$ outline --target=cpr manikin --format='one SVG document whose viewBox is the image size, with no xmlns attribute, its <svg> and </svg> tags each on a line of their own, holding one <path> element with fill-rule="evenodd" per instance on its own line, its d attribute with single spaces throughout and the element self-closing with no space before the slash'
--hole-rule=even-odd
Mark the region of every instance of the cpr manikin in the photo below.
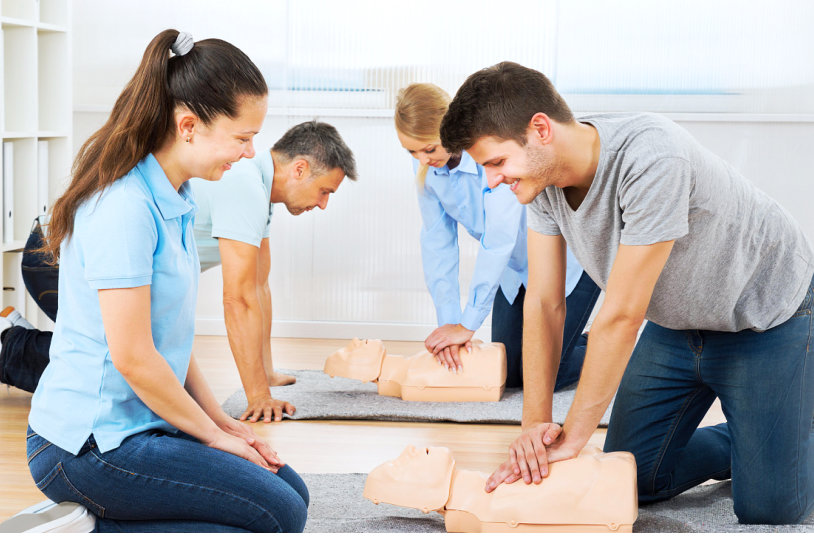
<svg viewBox="0 0 814 536">
<path fill-rule="evenodd" d="M 635 459 L 629 452 L 604 453 L 596 447 L 585 447 L 576 458 L 554 463 L 549 466 L 549 475 L 539 484 L 525 484 L 522 479 L 510 484 L 502 484 L 489 494 L 484 491 L 487 475 L 480 472 L 456 469 L 450 450 L 442 447 L 418 448 L 409 445 L 399 457 L 374 468 L 367 477 L 363 495 L 377 505 L 381 502 L 418 509 L 426 513 L 436 511 L 443 515 L 447 532 L 631 532 L 638 510 Z"/>
<path fill-rule="evenodd" d="M 504 388 L 506 377 L 506 358 L 503 344 L 473 341 L 471 352 L 461 347 L 459 354 L 464 369 L 455 375 L 438 363 L 431 353 L 424 351 L 409 357 L 388 355 L 381 340 L 366 339 L 362 340 L 355 338 L 346 346 L 327 357 L 323 371 L 332 377 L 339 376 L 367 382 L 378 382 L 378 394 L 400 398 L 411 401 L 499 401 Z"/>
</svg>

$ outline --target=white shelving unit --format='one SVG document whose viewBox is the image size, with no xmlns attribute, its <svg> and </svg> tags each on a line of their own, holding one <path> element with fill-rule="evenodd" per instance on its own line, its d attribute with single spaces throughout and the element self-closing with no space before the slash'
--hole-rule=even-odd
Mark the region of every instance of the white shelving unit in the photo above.
<svg viewBox="0 0 814 536">
<path fill-rule="evenodd" d="M 0 234 L 2 258 L 0 265 L 0 278 L 3 284 L 2 307 L 13 306 L 39 327 L 48 327 L 48 321 L 25 291 L 20 268 L 23 247 L 31 229 L 34 218 L 44 213 L 61 193 L 68 181 L 71 163 L 72 101 L 70 18 L 70 0 L 0 0 L 0 67 L 2 148 L 0 158 L 10 154 L 12 162 L 1 162 L 2 186 L 0 190 Z"/>
</svg>

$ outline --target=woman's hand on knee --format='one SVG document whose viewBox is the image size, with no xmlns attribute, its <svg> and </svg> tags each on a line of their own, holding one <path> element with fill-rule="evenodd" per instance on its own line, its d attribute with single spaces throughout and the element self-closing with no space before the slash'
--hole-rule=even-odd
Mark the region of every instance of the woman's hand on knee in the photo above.
<svg viewBox="0 0 814 536">
<path fill-rule="evenodd" d="M 281 464 L 270 463 L 266 459 L 258 450 L 257 443 L 258 438 L 251 438 L 247 439 L 222 431 L 217 434 L 213 440 L 207 443 L 207 446 L 241 457 L 259 466 L 276 473 Z M 270 456 L 271 460 L 277 458 Z"/>
<path fill-rule="evenodd" d="M 279 468 L 285 465 L 279 458 L 278 454 L 273 450 L 268 442 L 256 435 L 253 428 L 230 417 L 226 420 L 218 423 L 219 427 L 224 431 L 229 434 L 244 440 L 264 459 L 269 466 Z"/>
</svg>

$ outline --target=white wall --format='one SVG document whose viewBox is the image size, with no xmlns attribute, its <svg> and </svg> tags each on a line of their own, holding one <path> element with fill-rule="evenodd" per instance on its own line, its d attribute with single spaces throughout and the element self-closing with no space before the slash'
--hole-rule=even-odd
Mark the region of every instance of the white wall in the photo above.
<svg viewBox="0 0 814 536">
<path fill-rule="evenodd" d="M 276 209 L 272 225 L 272 293 L 274 300 L 275 336 L 371 337 L 421 340 L 435 323 L 433 308 L 423 282 L 418 241 L 420 220 L 408 155 L 399 146 L 392 128 L 392 92 L 332 94 L 330 104 L 322 103 L 320 92 L 289 93 L 273 90 L 270 114 L 257 141 L 259 147 L 268 147 L 291 125 L 314 117 L 335 124 L 356 155 L 361 179 L 355 183 L 346 181 L 330 201 L 328 210 L 291 217 L 282 206 Z M 131 1 L 77 0 L 74 5 L 74 49 L 75 143 L 80 143 L 101 124 L 119 91 L 133 71 L 148 40 L 163 28 L 174 27 L 192 32 L 196 39 L 213 36 L 225 38 L 243 49 L 260 65 L 273 87 L 302 71 L 291 70 L 292 47 L 301 42 L 330 43 L 333 62 L 322 67 L 336 77 L 348 74 L 329 67 L 341 56 L 341 31 L 319 25 L 324 17 L 301 24 L 302 6 L 292 10 L 285 0 L 257 2 L 244 1 L 223 2 L 147 0 Z M 814 190 L 808 155 L 814 144 L 814 122 L 806 70 L 802 90 L 785 80 L 780 87 L 771 87 L 771 80 L 761 85 L 760 98 L 743 105 L 745 90 L 736 94 L 632 95 L 578 94 L 567 96 L 577 112 L 617 109 L 646 109 L 667 111 L 705 145 L 729 161 L 790 210 L 814 240 L 814 213 L 810 208 Z M 452 92 L 463 78 L 454 71 L 463 64 L 468 72 L 495 60 L 484 52 L 452 49 L 449 55 L 440 50 L 431 67 L 410 70 L 411 75 L 379 82 L 382 88 L 417 81 L 442 81 Z M 202 274 L 197 315 L 199 333 L 225 333 L 222 318 L 220 269 Z M 463 290 L 474 262 L 477 245 L 462 233 Z M 789 56 L 794 63 L 813 65 L 814 50 L 806 43 Z M 562 11 L 567 3 L 539 2 L 543 13 Z M 373 9 L 385 4 L 359 1 L 340 4 Z M 318 55 L 308 60 L 309 76 L 321 69 Z M 527 60 L 545 65 L 553 59 L 551 53 Z M 574 48 L 571 30 L 559 41 Z M 561 16 L 561 27 L 575 21 Z M 595 8 L 591 2 L 581 1 L 583 7 Z M 515 32 L 515 46 L 524 44 Z M 616 44 L 614 50 L 621 54 L 625 47 Z M 628 8 L 636 2 L 616 2 Z M 432 31 L 418 38 L 433 39 Z M 603 84 L 607 85 L 607 71 L 603 71 Z M 378 76 L 387 77 L 379 65 Z M 810 9 L 797 17 L 811 16 Z M 479 335 L 488 338 L 488 328 Z"/>
</svg>

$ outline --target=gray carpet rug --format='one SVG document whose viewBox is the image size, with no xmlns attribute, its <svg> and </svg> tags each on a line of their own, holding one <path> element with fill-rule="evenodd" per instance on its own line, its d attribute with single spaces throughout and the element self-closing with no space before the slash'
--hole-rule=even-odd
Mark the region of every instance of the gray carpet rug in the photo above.
<svg viewBox="0 0 814 536">
<path fill-rule="evenodd" d="M 416 510 L 384 504 L 375 505 L 362 497 L 366 474 L 303 474 L 311 495 L 311 502 L 305 532 L 343 533 L 366 532 L 445 532 L 443 517 L 436 513 L 424 514 Z M 634 526 L 634 532 L 730 532 L 814 532 L 814 515 L 808 518 L 804 524 L 775 526 L 738 524 L 733 511 L 730 482 L 726 481 L 692 489 L 668 501 L 640 507 L 638 518 Z"/>
<path fill-rule="evenodd" d="M 283 373 L 295 375 L 297 382 L 292 385 L 272 388 L 273 397 L 293 403 L 297 409 L 293 419 L 401 421 L 414 422 L 430 422 L 447 421 L 469 423 L 521 424 L 523 392 L 519 389 L 507 389 L 499 402 L 409 402 L 396 398 L 377 395 L 377 385 L 343 378 L 331 378 L 321 371 L 309 370 L 279 370 Z M 573 400 L 575 390 L 571 389 L 555 393 L 553 403 L 553 419 L 561 425 Z M 247 401 L 244 391 L 240 389 L 228 398 L 222 405 L 225 412 L 235 418 L 239 418 L 247 406 Z M 601 420 L 601 425 L 607 426 L 612 404 Z"/>
</svg>

